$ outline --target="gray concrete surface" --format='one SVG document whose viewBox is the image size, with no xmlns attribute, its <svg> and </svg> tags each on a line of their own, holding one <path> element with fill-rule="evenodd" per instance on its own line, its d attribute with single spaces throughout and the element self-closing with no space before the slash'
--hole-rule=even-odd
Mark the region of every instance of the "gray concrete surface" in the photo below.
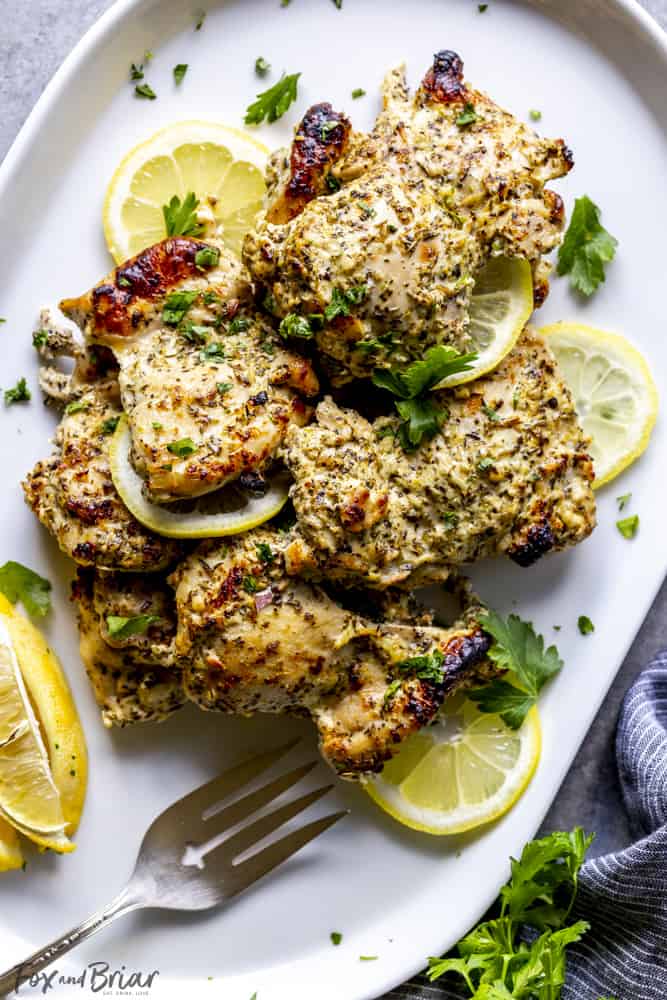
<svg viewBox="0 0 667 1000">
<path fill-rule="evenodd" d="M 630 836 L 620 796 L 614 760 L 613 745 L 616 720 L 623 695 L 638 672 L 656 650 L 667 643 L 667 582 L 663 587 L 625 661 L 545 821 L 544 829 L 569 828 L 578 823 L 597 834 L 595 853 L 605 853 L 629 843 Z M 0 157 L 4 156 L 25 118 L 59 64 L 85 31 L 110 4 L 109 0 L 0 0 Z M 667 28 L 667 0 L 645 0 L 644 5 Z"/>
</svg>

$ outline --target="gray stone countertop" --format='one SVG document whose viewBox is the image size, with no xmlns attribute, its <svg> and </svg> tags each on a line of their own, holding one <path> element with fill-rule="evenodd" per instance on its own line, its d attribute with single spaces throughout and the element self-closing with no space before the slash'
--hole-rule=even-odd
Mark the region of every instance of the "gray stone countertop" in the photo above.
<svg viewBox="0 0 667 1000">
<path fill-rule="evenodd" d="M 619 708 L 625 692 L 639 671 L 659 648 L 667 643 L 667 586 L 665 582 L 611 689 L 544 823 L 544 831 L 559 828 L 568 829 L 577 824 L 597 833 L 593 853 L 600 854 L 625 846 L 631 839 L 620 795 L 614 757 L 614 734 Z M 0 22 L 3 27 L 0 39 L 0 64 L 3 68 L 0 80 L 0 159 L 4 156 L 32 107 L 62 60 L 97 17 L 112 4 L 107 0 L 0 0 Z M 667 0 L 643 0 L 643 5 L 667 28 Z"/>
</svg>

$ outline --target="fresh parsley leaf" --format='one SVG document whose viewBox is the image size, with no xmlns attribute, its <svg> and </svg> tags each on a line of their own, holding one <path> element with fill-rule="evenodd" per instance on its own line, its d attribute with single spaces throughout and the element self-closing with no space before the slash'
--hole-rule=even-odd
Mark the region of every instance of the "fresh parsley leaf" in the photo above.
<svg viewBox="0 0 667 1000">
<path fill-rule="evenodd" d="M 151 425 L 154 430 L 159 431 L 163 429 L 163 424 L 160 422 L 156 421 L 152 421 Z"/>
<path fill-rule="evenodd" d="M 89 409 L 90 403 L 89 401 L 79 399 L 71 402 L 66 405 L 64 411 L 67 416 L 79 412 L 84 412 Z"/>
<path fill-rule="evenodd" d="M 437 647 L 429 653 L 416 656 L 397 662 L 394 667 L 404 673 L 413 675 L 420 679 L 436 683 L 441 683 L 443 678 L 443 666 L 445 658 L 441 650 Z"/>
<path fill-rule="evenodd" d="M 290 313 L 282 319 L 279 328 L 279 332 L 282 337 L 287 338 L 292 337 L 304 339 L 309 339 L 313 337 L 313 331 L 307 318 L 294 313 Z"/>
<path fill-rule="evenodd" d="M 435 403 L 432 399 L 426 397 L 396 401 L 396 408 L 403 421 L 399 431 L 399 435 L 403 449 L 407 451 L 415 450 L 423 440 L 433 438 L 438 432 L 447 415 L 447 411 Z"/>
<path fill-rule="evenodd" d="M 258 76 L 262 77 L 266 76 L 269 72 L 271 68 L 271 64 L 267 62 L 267 60 L 260 56 L 256 59 L 255 64 L 255 72 Z"/>
<path fill-rule="evenodd" d="M 145 83 L 141 84 L 136 84 L 134 92 L 136 97 L 151 100 L 156 100 L 157 95 L 149 84 Z"/>
<path fill-rule="evenodd" d="M 327 187 L 330 192 L 334 193 L 340 190 L 341 186 L 340 180 L 330 171 L 325 175 L 325 182 Z"/>
<path fill-rule="evenodd" d="M 262 542 L 257 544 L 257 554 L 260 561 L 270 566 L 274 562 L 276 557 L 268 543 Z"/>
<path fill-rule="evenodd" d="M 477 470 L 483 473 L 494 467 L 494 461 L 489 457 L 482 457 L 477 463 Z"/>
<path fill-rule="evenodd" d="M 30 615 L 43 617 L 48 613 L 51 607 L 50 593 L 52 586 L 50 582 L 29 568 L 15 561 L 7 561 L 0 569 L 0 590 L 11 603 L 21 602 Z"/>
<path fill-rule="evenodd" d="M 466 102 L 463 110 L 458 116 L 455 124 L 461 128 L 466 127 L 478 121 L 479 117 L 476 112 L 475 107 L 471 102 Z"/>
<path fill-rule="evenodd" d="M 589 617 L 584 615 L 579 616 L 577 624 L 579 631 L 582 635 L 592 634 L 595 630 L 595 626 Z"/>
<path fill-rule="evenodd" d="M 187 457 L 192 454 L 197 450 L 197 447 L 190 437 L 167 443 L 167 450 L 171 453 L 180 457 Z"/>
<path fill-rule="evenodd" d="M 18 402 L 30 401 L 31 397 L 31 393 L 27 385 L 25 377 L 21 377 L 14 387 L 4 391 L 4 400 L 6 405 L 11 405 Z"/>
<path fill-rule="evenodd" d="M 478 12 L 481 13 L 485 13 L 488 8 L 488 3 L 481 3 L 479 4 L 478 5 Z"/>
<path fill-rule="evenodd" d="M 353 99 L 360 99 L 366 95 L 366 91 L 362 88 L 356 88 L 352 91 L 351 95 Z"/>
<path fill-rule="evenodd" d="M 342 933 L 335 931 L 330 933 L 330 938 L 333 945 L 337 946 L 341 944 L 343 937 Z"/>
<path fill-rule="evenodd" d="M 132 63 L 130 69 L 130 81 L 136 81 L 144 79 L 143 65 L 139 64 Z"/>
<path fill-rule="evenodd" d="M 211 269 L 218 265 L 220 257 L 220 250 L 215 247 L 207 246 L 199 250 L 195 255 L 195 264 L 198 268 L 205 269 Z"/>
<path fill-rule="evenodd" d="M 243 588 L 247 593 L 252 594 L 259 592 L 262 588 L 262 584 L 255 576 L 247 576 L 243 579 L 242 584 Z"/>
<path fill-rule="evenodd" d="M 207 15 L 207 11 L 202 11 L 197 15 L 197 19 L 195 25 L 195 30 L 200 31 L 205 21 Z"/>
<path fill-rule="evenodd" d="M 177 326 L 183 319 L 192 306 L 199 294 L 198 290 L 187 291 L 183 290 L 170 293 L 165 300 L 163 306 L 162 319 L 165 324 L 171 326 Z"/>
<path fill-rule="evenodd" d="M 498 422 L 501 418 L 501 417 L 497 410 L 489 406 L 484 402 L 482 406 L 483 411 L 489 420 L 493 422 Z"/>
<path fill-rule="evenodd" d="M 339 121 L 335 120 L 330 120 L 324 122 L 321 127 L 321 138 L 324 143 L 328 137 L 339 125 Z"/>
<path fill-rule="evenodd" d="M 188 64 L 177 64 L 173 69 L 173 74 L 175 82 L 178 86 L 182 82 L 188 70 Z"/>
<path fill-rule="evenodd" d="M 352 306 L 360 304 L 364 299 L 368 293 L 368 287 L 364 285 L 350 287 L 347 292 L 337 287 L 333 288 L 331 299 L 324 311 L 324 317 L 327 322 L 330 322 L 338 316 L 346 317 L 350 315 L 350 311 Z"/>
<path fill-rule="evenodd" d="M 216 385 L 216 389 L 219 395 L 224 395 L 232 389 L 232 383 L 224 382 L 218 382 Z"/>
<path fill-rule="evenodd" d="M 540 110 L 535 109 L 531 109 L 529 112 L 530 119 L 533 121 L 538 121 L 542 119 L 542 114 Z"/>
<path fill-rule="evenodd" d="M 632 493 L 630 492 L 616 498 L 618 506 L 619 511 L 623 511 L 630 501 L 632 497 Z"/>
<path fill-rule="evenodd" d="M 32 333 L 32 345 L 38 350 L 46 346 L 48 339 L 48 331 L 44 329 L 40 329 Z"/>
<path fill-rule="evenodd" d="M 292 75 L 283 74 L 280 80 L 266 91 L 257 95 L 257 100 L 247 108 L 244 120 L 245 124 L 259 124 L 266 120 L 271 124 L 281 118 L 296 99 L 298 92 L 298 83 L 301 73 L 291 74 Z"/>
<path fill-rule="evenodd" d="M 614 259 L 618 242 L 600 223 L 600 210 L 587 195 L 576 199 L 571 219 L 558 255 L 558 274 L 562 275 L 569 274 L 571 286 L 586 296 L 592 295 L 601 283 L 605 281 L 605 265 Z"/>
<path fill-rule="evenodd" d="M 248 329 L 250 325 L 250 320 L 244 317 L 235 317 L 231 322 L 228 328 L 228 332 L 233 335 Z"/>
<path fill-rule="evenodd" d="M 179 331 L 182 337 L 190 343 L 205 344 L 208 338 L 209 332 L 209 327 L 188 322 Z"/>
<path fill-rule="evenodd" d="M 383 701 L 383 706 L 388 706 L 393 700 L 396 695 L 402 688 L 403 684 L 403 680 L 397 678 L 390 683 L 386 689 Z"/>
<path fill-rule="evenodd" d="M 633 515 L 617 521 L 616 526 L 625 539 L 633 539 L 637 533 L 640 521 L 639 515 Z"/>
<path fill-rule="evenodd" d="M 4 317 L 0 317 L 0 325 L 1 325 L 7 322 L 6 318 Z"/>
<path fill-rule="evenodd" d="M 219 342 L 211 342 L 202 348 L 199 353 L 199 361 L 217 364 L 222 362 L 226 356 L 224 346 Z"/>
<path fill-rule="evenodd" d="M 201 235 L 205 227 L 197 221 L 196 210 L 199 204 L 199 200 L 193 192 L 188 192 L 182 203 L 178 196 L 174 195 L 168 204 L 162 206 L 167 236 L 179 236 L 177 235 L 196 237 Z"/>
<path fill-rule="evenodd" d="M 512 613 L 506 621 L 493 610 L 480 618 L 480 626 L 493 637 L 494 642 L 489 651 L 489 657 L 503 670 L 509 671 L 519 684 L 510 683 L 506 680 L 495 680 L 484 687 L 470 692 L 471 699 L 477 703 L 481 711 L 499 714 L 510 728 L 518 730 L 530 708 L 537 702 L 540 691 L 548 680 L 561 670 L 563 663 L 554 644 L 545 650 L 543 637 L 535 632 L 532 623 L 524 621 Z"/>
<path fill-rule="evenodd" d="M 142 634 L 146 632 L 149 627 L 161 619 L 155 615 L 144 614 L 138 616 L 130 617 L 126 617 L 110 615 L 106 618 L 107 629 L 110 638 L 122 640 L 132 636 Z"/>
<path fill-rule="evenodd" d="M 100 429 L 102 434 L 106 436 L 112 435 L 117 428 L 120 418 L 119 416 L 114 416 L 104 420 L 101 425 Z"/>
<path fill-rule="evenodd" d="M 116 282 L 118 287 L 123 288 L 131 288 L 131 282 L 123 275 L 118 275 Z"/>
</svg>

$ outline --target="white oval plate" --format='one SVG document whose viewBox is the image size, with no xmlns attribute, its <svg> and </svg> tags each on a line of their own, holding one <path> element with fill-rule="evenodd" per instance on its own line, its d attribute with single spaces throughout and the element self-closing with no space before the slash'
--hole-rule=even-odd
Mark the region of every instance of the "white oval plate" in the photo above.
<svg viewBox="0 0 667 1000">
<path fill-rule="evenodd" d="M 2 388 L 24 374 L 35 391 L 37 366 L 29 338 L 41 304 L 84 291 L 110 268 L 100 228 L 102 197 L 112 170 L 130 147 L 171 120 L 208 117 L 239 125 L 246 105 L 267 84 L 253 76 L 254 59 L 263 54 L 277 71 L 303 71 L 298 103 L 281 122 L 258 132 L 272 147 L 287 140 L 300 114 L 314 100 L 330 100 L 366 128 L 378 108 L 377 87 L 385 69 L 406 57 L 413 83 L 422 75 L 435 48 L 452 47 L 464 57 L 468 79 L 520 116 L 539 107 L 545 134 L 565 137 L 576 153 L 577 169 L 558 187 L 568 202 L 585 191 L 602 207 L 605 224 L 621 243 L 606 283 L 589 303 L 581 304 L 558 278 L 539 322 L 577 318 L 630 335 L 650 358 L 659 386 L 665 386 L 664 234 L 667 230 L 667 103 L 667 45 L 658 27 L 630 0 L 503 2 L 492 0 L 483 15 L 472 0 L 344 0 L 342 12 L 329 0 L 294 1 L 284 9 L 277 0 L 233 0 L 210 8 L 202 31 L 193 32 L 193 8 L 179 0 L 122 0 L 99 21 L 55 76 L 17 140 L 0 173 L 0 314 L 7 318 L 0 336 Z M 438 840 L 404 830 L 378 812 L 359 789 L 338 783 L 324 807 L 347 805 L 352 814 L 282 870 L 223 911 L 201 917 L 151 913 L 127 917 L 72 955 L 70 968 L 79 972 L 96 960 L 117 969 L 159 971 L 148 996 L 214 996 L 234 1000 L 334 1000 L 372 999 L 409 976 L 450 945 L 478 919 L 507 875 L 507 857 L 534 835 L 667 569 L 663 500 L 667 438 L 661 422 L 646 457 L 599 497 L 599 526 L 590 542 L 526 571 L 502 561 L 474 570 L 482 594 L 505 612 L 515 607 L 557 640 L 567 666 L 543 699 L 544 751 L 538 774 L 523 799 L 505 819 L 474 837 Z M 14 406 L 2 413 L 2 541 L 0 559 L 19 559 L 55 581 L 55 609 L 46 628 L 67 669 L 85 724 L 91 755 L 90 793 L 75 856 L 30 856 L 27 872 L 2 876 L 0 963 L 7 966 L 113 897 L 127 876 L 144 828 L 164 806 L 227 765 L 296 731 L 304 734 L 307 755 L 315 749 L 311 726 L 276 718 L 245 720 L 186 711 L 165 724 L 110 733 L 101 727 L 77 653 L 76 632 L 65 586 L 72 567 L 23 505 L 19 482 L 35 460 L 46 455 L 55 420 L 35 395 L 30 406 Z M 639 536 L 629 543 L 615 530 L 615 496 L 630 491 L 642 522 Z M 155 53 L 146 77 L 160 96 L 153 103 L 134 99 L 127 69 L 149 48 Z M 582 639 L 575 622 L 583 612 L 594 620 L 596 633 Z M 185 61 L 191 66 L 180 89 L 173 85 L 172 66 Z M 60 986 L 56 996 L 80 996 L 90 991 L 90 971 L 85 988 Z M 329 942 L 333 929 L 345 934 L 339 948 Z M 356 86 L 368 90 L 365 100 L 350 100 Z"/>
</svg>

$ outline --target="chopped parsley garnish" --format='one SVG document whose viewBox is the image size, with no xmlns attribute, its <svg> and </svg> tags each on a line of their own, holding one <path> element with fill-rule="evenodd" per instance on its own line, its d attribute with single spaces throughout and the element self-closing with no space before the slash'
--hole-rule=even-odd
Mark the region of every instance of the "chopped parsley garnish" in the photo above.
<svg viewBox="0 0 667 1000">
<path fill-rule="evenodd" d="M 199 204 L 199 200 L 193 192 L 188 192 L 182 203 L 178 196 L 174 195 L 168 204 L 162 206 L 167 236 L 189 236 L 196 237 L 201 235 L 204 230 L 203 225 L 199 223 L 196 214 L 196 210 Z"/>
<path fill-rule="evenodd" d="M 117 278 L 117 287 L 127 288 L 131 288 L 131 283 L 125 276 L 121 275 Z"/>
<path fill-rule="evenodd" d="M 178 86 L 182 82 L 188 70 L 188 64 L 177 64 L 173 69 L 173 74 L 175 82 Z"/>
<path fill-rule="evenodd" d="M 11 405 L 18 402 L 30 401 L 31 397 L 31 393 L 27 385 L 25 377 L 21 377 L 14 387 L 4 391 L 4 400 L 6 405 Z"/>
<path fill-rule="evenodd" d="M 271 64 L 267 62 L 267 60 L 260 56 L 256 59 L 255 64 L 255 72 L 258 76 L 263 77 L 269 73 L 271 68 Z"/>
<path fill-rule="evenodd" d="M 503 670 L 509 671 L 513 682 L 498 678 L 482 688 L 470 691 L 469 696 L 478 706 L 481 711 L 500 715 L 505 723 L 512 729 L 519 729 L 527 714 L 536 703 L 541 690 L 548 680 L 561 670 L 563 663 L 554 644 L 545 650 L 543 637 L 535 632 L 533 625 L 512 614 L 505 620 L 494 611 L 490 611 L 479 619 L 481 627 L 492 636 L 494 641 L 488 653 L 489 658 Z"/>
<path fill-rule="evenodd" d="M 262 588 L 262 584 L 253 576 L 246 576 L 243 580 L 242 584 L 243 588 L 247 593 L 252 594 L 259 592 Z"/>
<path fill-rule="evenodd" d="M 282 337 L 287 338 L 292 337 L 304 339 L 309 339 L 313 337 L 313 331 L 307 318 L 294 313 L 290 313 L 281 320 L 279 328 L 279 332 Z"/>
<path fill-rule="evenodd" d="M 40 329 L 32 333 L 32 343 L 35 348 L 39 349 L 47 345 L 48 337 L 48 331 L 44 329 Z"/>
<path fill-rule="evenodd" d="M 378 955 L 360 955 L 359 958 L 360 961 L 374 961 L 378 959 Z"/>
<path fill-rule="evenodd" d="M 339 125 L 339 121 L 335 120 L 330 120 L 323 123 L 321 127 L 321 138 L 324 143 L 326 141 L 330 133 L 334 131 Z"/>
<path fill-rule="evenodd" d="M 167 444 L 167 450 L 171 453 L 180 457 L 187 457 L 192 454 L 197 450 L 197 447 L 191 438 L 187 437 Z"/>
<path fill-rule="evenodd" d="M 537 109 L 531 109 L 529 112 L 530 119 L 533 121 L 540 121 L 542 117 L 541 111 Z"/>
<path fill-rule="evenodd" d="M 638 531 L 640 520 L 638 515 L 633 515 L 617 521 L 616 526 L 625 539 L 633 539 Z"/>
<path fill-rule="evenodd" d="M 264 542 L 262 542 L 257 544 L 257 554 L 260 561 L 268 565 L 272 564 L 276 558 L 269 544 Z"/>
<path fill-rule="evenodd" d="M 354 100 L 359 99 L 366 95 L 366 91 L 362 88 L 355 88 L 351 95 Z"/>
<path fill-rule="evenodd" d="M 479 117 L 476 112 L 474 105 L 470 102 L 466 102 L 463 109 L 456 119 L 456 125 L 460 127 L 466 127 L 478 121 Z"/>
<path fill-rule="evenodd" d="M 519 859 L 511 859 L 511 879 L 500 891 L 500 897 L 487 920 L 477 925 L 457 944 L 458 957 L 429 958 L 428 978 L 433 981 L 446 974 L 456 974 L 467 985 L 467 995 L 490 1000 L 560 1000 L 564 980 L 567 946 L 581 939 L 590 926 L 584 921 L 569 922 L 578 887 L 578 875 L 593 837 L 586 837 L 581 827 L 569 832 L 554 832 L 525 846 Z"/>
<path fill-rule="evenodd" d="M 144 62 L 146 63 L 150 62 L 153 58 L 153 52 L 150 50 L 145 50 L 144 55 Z"/>
<path fill-rule="evenodd" d="M 478 9 L 479 13 L 485 13 L 488 8 L 488 3 L 481 3 L 479 4 L 478 5 Z"/>
<path fill-rule="evenodd" d="M 591 296 L 605 279 L 605 265 L 612 261 L 615 255 L 618 242 L 600 223 L 600 210 L 587 195 L 576 200 L 568 228 L 558 254 L 558 274 L 562 275 L 569 274 L 571 286 L 586 296 Z"/>
<path fill-rule="evenodd" d="M 343 0 L 333 0 L 333 2 L 335 6 L 338 10 L 342 10 Z"/>
<path fill-rule="evenodd" d="M 397 694 L 401 689 L 403 685 L 403 681 L 397 678 L 390 683 L 387 688 L 383 700 L 383 706 L 388 706 L 393 700 Z"/>
<path fill-rule="evenodd" d="M 50 582 L 29 568 L 15 561 L 7 561 L 0 569 L 0 590 L 11 603 L 21 602 L 30 615 L 43 617 L 48 613 L 51 607 L 50 593 L 52 586 Z"/>
<path fill-rule="evenodd" d="M 478 461 L 477 466 L 478 471 L 483 472 L 487 471 L 494 466 L 494 460 L 488 457 L 484 457 Z"/>
<path fill-rule="evenodd" d="M 428 350 L 423 359 L 414 363 L 402 371 L 395 369 L 376 369 L 373 375 L 373 384 L 390 392 L 400 400 L 394 404 L 403 421 L 399 429 L 399 438 L 405 451 L 412 451 L 426 438 L 433 438 L 448 415 L 446 410 L 426 394 L 448 376 L 460 372 L 469 370 L 477 354 L 462 355 L 451 347 L 440 345 Z"/>
<path fill-rule="evenodd" d="M 351 306 L 360 304 L 368 293 L 368 288 L 365 284 L 358 286 L 353 286 L 346 291 L 334 287 L 329 305 L 324 309 L 324 318 L 328 323 L 338 316 L 349 316 Z"/>
<path fill-rule="evenodd" d="M 223 345 L 219 342 L 211 342 L 201 349 L 199 353 L 199 357 L 200 361 L 213 363 L 217 364 L 222 362 L 226 357 Z"/>
<path fill-rule="evenodd" d="M 116 431 L 120 418 L 119 416 L 114 416 L 104 420 L 101 425 L 101 433 L 106 436 L 112 435 Z"/>
<path fill-rule="evenodd" d="M 501 418 L 501 417 L 497 410 L 489 406 L 484 402 L 482 408 L 486 416 L 493 422 L 498 422 Z"/>
<path fill-rule="evenodd" d="M 197 19 L 195 25 L 195 30 L 200 31 L 205 21 L 207 14 L 206 10 L 197 15 Z"/>
<path fill-rule="evenodd" d="M 395 668 L 405 673 L 408 673 L 422 680 L 429 681 L 433 683 L 440 683 L 443 678 L 443 666 L 445 658 L 441 650 L 436 647 L 432 652 L 406 659 L 395 664 Z"/>
<path fill-rule="evenodd" d="M 595 630 L 595 626 L 589 617 L 585 615 L 580 615 L 577 622 L 579 632 L 583 635 L 592 634 Z"/>
<path fill-rule="evenodd" d="M 211 269 L 218 265 L 220 257 L 220 250 L 214 247 L 206 246 L 199 250 L 195 255 L 195 264 L 198 268 L 205 269 Z"/>
<path fill-rule="evenodd" d="M 341 182 L 330 170 L 325 177 L 325 182 L 329 191 L 334 193 L 340 190 L 341 186 Z"/>
<path fill-rule="evenodd" d="M 203 325 L 199 325 L 188 322 L 179 332 L 189 343 L 196 343 L 201 344 L 206 343 L 209 333 L 209 328 Z"/>
<path fill-rule="evenodd" d="M 218 295 L 214 292 L 209 290 L 203 294 L 203 302 L 208 306 L 214 305 L 220 302 Z"/>
<path fill-rule="evenodd" d="M 163 429 L 163 424 L 157 421 L 153 421 L 151 425 L 154 430 L 159 431 Z"/>
<path fill-rule="evenodd" d="M 106 618 L 107 629 L 110 638 L 122 640 L 135 635 L 143 634 L 155 623 L 161 619 L 155 615 L 144 614 L 138 616 L 130 617 L 126 617 L 110 615 Z"/>
<path fill-rule="evenodd" d="M 178 291 L 170 293 L 164 301 L 162 316 L 163 321 L 166 325 L 173 326 L 177 326 L 184 318 L 197 298 L 200 293 L 196 290 L 190 291 Z"/>
<path fill-rule="evenodd" d="M 89 409 L 90 403 L 89 401 L 78 399 L 80 400 L 75 400 L 67 404 L 64 411 L 67 416 L 79 412 L 84 412 Z"/>
<path fill-rule="evenodd" d="M 130 69 L 130 81 L 136 81 L 144 79 L 143 64 L 138 64 L 132 63 Z"/>
<path fill-rule="evenodd" d="M 360 351 L 364 354 L 370 354 L 385 351 L 391 352 L 397 346 L 397 341 L 393 332 L 389 331 L 388 333 L 356 342 L 354 349 Z"/>
<path fill-rule="evenodd" d="M 250 325 L 250 320 L 243 317 L 235 317 L 231 322 L 228 328 L 229 334 L 235 334 L 247 330 Z"/>
<path fill-rule="evenodd" d="M 330 938 L 333 945 L 337 946 L 341 944 L 343 937 L 342 933 L 335 931 L 330 933 Z"/>
<path fill-rule="evenodd" d="M 618 506 L 619 511 L 623 511 L 630 501 L 632 497 L 632 493 L 630 492 L 626 494 L 616 498 Z"/>
<path fill-rule="evenodd" d="M 140 98 L 151 100 L 155 100 L 157 96 L 150 84 L 144 83 L 142 84 L 137 84 L 134 91 L 135 95 Z"/>
<path fill-rule="evenodd" d="M 257 95 L 257 100 L 247 108 L 244 120 L 245 124 L 259 124 L 266 120 L 271 124 L 281 118 L 296 99 L 298 91 L 298 83 L 301 73 L 288 75 L 284 74 L 278 82 L 266 91 Z"/>
<path fill-rule="evenodd" d="M 267 292 L 263 300 L 262 304 L 266 311 L 273 315 L 275 315 L 277 309 L 277 305 L 275 297 L 271 292 Z"/>
<path fill-rule="evenodd" d="M 452 511 L 445 511 L 443 515 L 443 519 L 448 526 L 455 527 L 459 524 L 459 516 L 456 512 Z"/>
<path fill-rule="evenodd" d="M 232 389 L 232 383 L 224 382 L 217 382 L 216 385 L 216 389 L 219 395 L 224 395 Z"/>
</svg>

